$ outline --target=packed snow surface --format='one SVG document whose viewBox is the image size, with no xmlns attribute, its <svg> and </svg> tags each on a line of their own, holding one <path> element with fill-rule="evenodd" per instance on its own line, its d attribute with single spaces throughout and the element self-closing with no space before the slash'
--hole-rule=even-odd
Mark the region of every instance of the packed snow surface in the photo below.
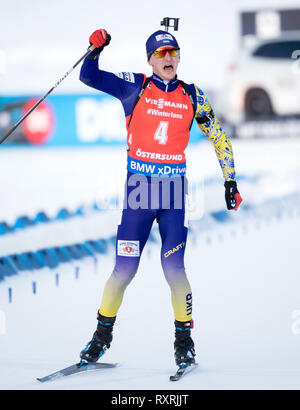
<svg viewBox="0 0 300 410">
<path fill-rule="evenodd" d="M 214 217 L 225 210 L 223 179 L 211 144 L 203 142 L 188 149 L 188 176 L 191 183 L 200 187 L 199 203 L 191 213 L 191 230 L 186 251 L 186 267 L 193 291 L 193 317 L 195 324 L 192 334 L 196 348 L 198 369 L 176 383 L 169 382 L 169 375 L 176 371 L 173 355 L 174 329 L 170 293 L 160 265 L 160 243 L 155 225 L 152 232 L 156 241 L 147 243 L 137 275 L 126 291 L 115 327 L 113 344 L 103 358 L 103 362 L 118 362 L 118 368 L 71 376 L 41 385 L 36 379 L 77 362 L 80 351 L 90 339 L 96 327 L 96 313 L 105 283 L 114 266 L 114 245 L 110 245 L 106 254 L 97 254 L 97 260 L 88 257 L 80 261 L 62 264 L 52 270 L 44 268 L 36 271 L 21 272 L 0 282 L 0 389 L 97 389 L 101 390 L 168 389 L 300 389 L 299 359 L 300 355 L 300 289 L 299 248 L 300 213 L 299 195 L 300 141 L 294 140 L 233 141 L 239 189 L 244 201 L 239 212 L 230 212 L 230 218 L 223 220 Z M 81 149 L 0 149 L 1 220 L 11 224 L 21 215 L 32 216 L 42 210 L 52 217 L 63 207 L 73 210 L 121 193 L 125 175 L 126 156 L 122 148 L 93 147 Z M 109 207 L 105 210 L 65 221 L 57 221 L 0 236 L 0 257 L 22 252 L 98 238 L 108 238 L 115 234 L 121 210 Z"/>
</svg>

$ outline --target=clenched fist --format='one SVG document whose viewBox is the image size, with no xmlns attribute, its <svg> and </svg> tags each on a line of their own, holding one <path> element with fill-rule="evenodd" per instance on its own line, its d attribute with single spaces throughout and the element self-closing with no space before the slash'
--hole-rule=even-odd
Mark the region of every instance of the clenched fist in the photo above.
<svg viewBox="0 0 300 410">
<path fill-rule="evenodd" d="M 107 32 L 107 31 L 103 29 L 99 29 L 95 31 L 94 31 L 89 38 L 90 44 L 95 46 L 96 47 L 95 51 L 99 53 L 100 52 L 102 51 L 104 47 L 108 45 L 110 43 L 111 37 Z"/>
</svg>

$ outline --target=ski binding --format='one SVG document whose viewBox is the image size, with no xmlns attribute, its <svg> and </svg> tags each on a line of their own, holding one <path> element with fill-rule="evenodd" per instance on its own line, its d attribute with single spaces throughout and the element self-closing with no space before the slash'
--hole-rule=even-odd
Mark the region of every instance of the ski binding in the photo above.
<svg viewBox="0 0 300 410">
<path fill-rule="evenodd" d="M 171 381 L 177 381 L 181 379 L 185 374 L 189 373 L 197 367 L 198 365 L 197 363 L 191 364 L 182 363 L 179 367 L 176 373 L 175 374 L 170 376 L 169 379 Z"/>
</svg>

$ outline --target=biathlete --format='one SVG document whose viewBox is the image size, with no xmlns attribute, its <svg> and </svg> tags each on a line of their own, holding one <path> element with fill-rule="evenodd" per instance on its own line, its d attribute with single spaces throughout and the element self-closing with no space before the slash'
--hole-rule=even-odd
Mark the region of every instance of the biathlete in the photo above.
<svg viewBox="0 0 300 410">
<path fill-rule="evenodd" d="M 153 71 L 151 78 L 141 74 L 126 72 L 115 74 L 99 69 L 98 64 L 99 55 L 112 37 L 103 29 L 94 31 L 88 40 L 97 48 L 84 60 L 80 74 L 80 80 L 87 85 L 121 100 L 126 119 L 127 131 L 127 178 L 125 186 L 125 196 L 121 222 L 118 227 L 116 245 L 116 261 L 114 269 L 105 286 L 101 304 L 97 316 L 98 324 L 91 340 L 80 353 L 81 359 L 90 362 L 96 362 L 110 346 L 112 339 L 112 333 L 118 311 L 126 288 L 136 274 L 142 252 L 150 233 L 153 222 L 157 221 L 162 242 L 161 251 L 161 262 L 164 274 L 170 288 L 175 321 L 175 332 L 174 353 L 177 366 L 195 364 L 195 354 L 194 343 L 191 337 L 192 319 L 192 291 L 185 271 L 184 258 L 187 236 L 187 227 L 185 211 L 186 183 L 186 173 L 185 150 L 189 141 L 191 124 L 195 118 L 201 130 L 212 142 L 225 179 L 225 197 L 227 208 L 237 210 L 242 200 L 237 188 L 231 143 L 221 126 L 202 90 L 193 84 L 187 84 L 177 78 L 177 69 L 180 59 L 180 50 L 177 40 L 171 33 L 160 30 L 152 34 L 146 42 L 147 60 Z"/>
</svg>

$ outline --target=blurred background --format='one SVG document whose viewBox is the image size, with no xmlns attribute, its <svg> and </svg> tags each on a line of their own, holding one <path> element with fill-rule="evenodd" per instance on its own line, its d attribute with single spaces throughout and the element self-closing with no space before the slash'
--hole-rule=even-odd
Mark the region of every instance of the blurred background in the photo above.
<svg viewBox="0 0 300 410">
<path fill-rule="evenodd" d="M 163 17 L 179 17 L 179 31 L 175 33 L 181 48 L 181 60 L 177 75 L 186 82 L 197 84 L 207 94 L 215 112 L 232 141 L 239 190 L 244 200 L 238 213 L 225 210 L 223 179 L 213 147 L 194 123 L 187 153 L 188 177 L 192 188 L 193 204 L 190 213 L 190 240 L 186 259 L 195 299 L 194 314 L 198 326 L 195 330 L 204 369 L 209 370 L 209 380 L 203 374 L 185 388 L 220 387 L 299 388 L 300 320 L 298 240 L 300 209 L 300 6 L 297 0 L 213 0 L 209 2 L 168 0 L 142 3 L 136 0 L 121 2 L 54 0 L 50 2 L 13 0 L 1 3 L 0 22 L 0 138 L 46 93 L 87 50 L 90 35 L 96 28 L 105 28 L 113 39 L 100 58 L 100 67 L 107 71 L 151 74 L 146 58 L 145 43 L 149 35 L 160 28 Z M 116 227 L 119 222 L 126 168 L 126 131 L 122 107 L 118 100 L 87 87 L 79 81 L 79 65 L 0 147 L 0 347 L 3 370 L 0 385 L 10 388 L 38 388 L 33 382 L 37 371 L 55 370 L 64 361 L 72 361 L 94 328 L 94 314 L 107 276 L 113 267 Z M 165 310 L 160 326 L 172 333 L 171 311 L 165 305 L 165 286 L 159 259 L 159 236 L 155 225 L 146 248 L 140 276 L 128 291 L 131 296 L 119 314 L 130 318 L 136 316 L 136 301 L 140 301 L 139 316 L 146 315 L 148 322 L 140 325 L 144 336 L 148 333 L 147 325 Z M 24 340 L 22 351 L 27 359 L 20 363 L 18 379 L 6 376 L 10 365 L 15 361 L 15 340 Z M 55 336 L 59 331 L 60 341 L 72 336 L 75 346 L 63 348 L 53 336 L 48 340 L 40 330 L 45 316 Z M 163 387 L 163 381 L 156 376 L 162 362 L 153 363 L 156 380 L 147 372 L 137 386 L 144 388 Z M 151 318 L 147 310 L 152 301 L 143 296 L 147 271 L 147 293 L 155 292 L 161 303 L 153 308 Z M 166 368 L 172 361 L 172 347 L 166 336 L 166 346 L 158 348 L 157 356 L 166 351 Z M 60 388 L 99 388 L 90 378 L 88 384 L 63 384 Z M 132 388 L 127 372 L 122 370 L 118 387 Z M 118 330 L 129 344 L 133 342 L 123 324 Z M 71 325 L 82 319 L 82 331 L 76 333 Z M 104 387 L 115 388 L 113 374 Z M 111 360 L 123 359 L 121 347 Z M 17 319 L 21 308 L 24 318 L 21 328 Z M 45 354 L 37 339 L 48 347 L 45 366 Z M 74 301 L 72 316 L 67 307 L 70 299 Z M 83 294 L 89 294 L 89 301 L 81 302 Z"/>
</svg>

